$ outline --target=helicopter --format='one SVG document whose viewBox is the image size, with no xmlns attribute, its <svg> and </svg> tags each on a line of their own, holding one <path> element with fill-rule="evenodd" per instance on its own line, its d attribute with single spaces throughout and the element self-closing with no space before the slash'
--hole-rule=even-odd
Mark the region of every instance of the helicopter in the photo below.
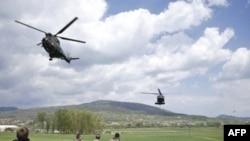
<svg viewBox="0 0 250 141">
<path fill-rule="evenodd" d="M 63 37 L 57 35 L 63 33 L 68 27 L 78 19 L 78 17 L 76 17 L 72 20 L 60 30 L 55 34 L 54 35 L 48 32 L 46 32 L 37 28 L 33 27 L 29 25 L 16 20 L 14 21 L 16 22 L 23 25 L 33 29 L 39 31 L 46 34 L 45 35 L 45 36 L 40 43 L 36 44 L 39 46 L 40 44 L 46 51 L 49 55 L 50 58 L 49 59 L 51 62 L 53 59 L 54 58 L 58 58 L 64 60 L 68 63 L 70 63 L 72 59 L 73 60 L 80 59 L 77 57 L 70 57 L 68 53 L 66 55 L 60 45 L 60 40 L 59 42 L 58 38 L 65 40 L 77 42 L 82 43 L 87 43 L 84 41 L 79 40 Z"/>
<path fill-rule="evenodd" d="M 165 100 L 163 95 L 160 89 L 158 87 L 158 93 L 153 93 L 143 92 L 140 93 L 144 94 L 152 94 L 157 95 L 157 102 L 156 100 L 155 104 L 160 105 L 164 105 L 165 104 Z"/>
</svg>

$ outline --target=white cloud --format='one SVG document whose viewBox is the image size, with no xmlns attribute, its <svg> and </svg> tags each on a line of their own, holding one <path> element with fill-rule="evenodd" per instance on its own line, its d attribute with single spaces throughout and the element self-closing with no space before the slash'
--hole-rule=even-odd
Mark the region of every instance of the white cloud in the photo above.
<svg viewBox="0 0 250 141">
<path fill-rule="evenodd" d="M 176 2 L 170 3 L 167 10 L 161 13 L 160 14 L 157 18 L 157 22 L 155 27 L 158 28 L 155 30 L 159 32 L 163 29 L 168 32 L 173 32 L 181 30 L 189 29 L 190 27 L 199 25 L 201 22 L 205 21 L 211 17 L 211 9 L 205 6 L 202 2 L 203 1 L 193 1 L 189 3 L 189 2 L 182 1 L 178 1 Z"/>
<path fill-rule="evenodd" d="M 221 73 L 215 78 L 214 79 L 218 81 L 223 81 L 245 79 L 249 79 L 250 75 L 249 73 L 250 67 L 250 52 L 248 49 L 244 48 L 238 48 L 232 55 L 224 65 L 223 65 Z"/>
<path fill-rule="evenodd" d="M 145 52 L 145 47 L 150 40 L 155 36 L 165 32 L 170 33 L 177 32 L 181 30 L 185 30 L 197 25 L 211 17 L 211 9 L 205 6 L 200 2 L 194 2 L 190 3 L 179 1 L 171 4 L 167 7 L 169 8 L 158 14 L 151 14 L 148 10 L 144 9 L 140 9 L 119 13 L 117 15 L 113 15 L 106 18 L 102 21 L 98 21 L 94 23 L 90 23 L 84 26 L 83 35 L 87 34 L 86 40 L 87 40 L 89 45 L 94 49 L 99 51 L 104 54 L 104 57 L 125 57 L 132 54 L 140 54 Z"/>
<path fill-rule="evenodd" d="M 231 53 L 228 49 L 223 49 L 224 45 L 228 42 L 233 35 L 233 31 L 231 29 L 227 29 L 222 33 L 220 34 L 217 28 L 208 28 L 204 31 L 204 35 L 196 41 L 191 44 L 191 39 L 185 35 L 181 34 L 177 34 L 172 36 L 164 37 L 157 42 L 155 46 L 156 48 L 156 54 L 149 55 L 144 57 L 143 63 L 148 62 L 147 68 L 145 68 L 146 72 L 153 72 L 157 71 L 159 73 L 165 73 L 164 77 L 168 73 L 172 73 L 172 71 L 176 71 L 176 75 L 171 77 L 177 80 L 184 79 L 193 75 L 203 74 L 212 67 L 227 60 Z M 165 42 L 164 38 L 166 39 L 168 38 L 174 42 L 172 43 L 170 41 L 170 48 Z"/>
<path fill-rule="evenodd" d="M 232 29 L 226 29 L 223 33 L 219 34 L 218 28 L 206 28 L 204 32 L 204 36 L 199 38 L 199 40 L 190 47 L 192 48 L 188 48 L 187 53 L 188 51 L 188 55 L 186 59 L 190 63 L 192 63 L 187 66 L 207 67 L 211 67 L 211 65 L 215 65 L 224 61 L 230 56 L 230 50 L 223 48 L 228 41 L 233 37 L 234 33 Z"/>
</svg>

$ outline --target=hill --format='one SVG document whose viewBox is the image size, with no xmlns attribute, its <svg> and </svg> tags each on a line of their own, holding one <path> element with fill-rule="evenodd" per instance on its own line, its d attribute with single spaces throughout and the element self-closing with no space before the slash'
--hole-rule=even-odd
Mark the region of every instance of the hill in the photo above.
<svg viewBox="0 0 250 141">
<path fill-rule="evenodd" d="M 197 126 L 211 126 L 216 127 L 221 126 L 224 124 L 244 124 L 249 123 L 249 119 L 240 119 L 242 118 L 230 119 L 233 117 L 228 117 L 224 115 L 214 118 L 210 118 L 205 116 L 197 115 L 189 115 L 172 112 L 155 106 L 151 106 L 143 104 L 137 103 L 101 100 L 88 103 L 85 103 L 77 105 L 56 106 L 48 107 L 42 107 L 26 109 L 19 109 L 12 111 L 0 111 L 0 117 L 2 124 L 26 124 L 33 123 L 34 119 L 36 119 L 38 113 L 43 112 L 49 114 L 54 112 L 59 109 L 87 110 L 92 112 L 99 116 L 106 127 L 159 127 L 180 126 L 184 127 L 188 125 Z"/>
<path fill-rule="evenodd" d="M 105 100 L 99 100 L 101 101 L 96 101 L 88 103 L 84 103 L 79 105 L 56 106 L 52 107 L 43 107 L 37 108 L 23 109 L 19 109 L 14 111 L 10 111 L 0 112 L 0 118 L 16 118 L 21 119 L 34 118 L 38 115 L 36 114 L 40 112 L 52 113 L 58 109 L 78 109 L 91 111 L 97 113 L 101 113 L 118 114 L 122 115 L 123 114 L 134 114 L 155 115 L 161 115 L 172 116 L 183 115 L 185 114 L 181 114 L 172 112 L 156 107 L 143 104 L 128 102 L 111 101 Z"/>
<path fill-rule="evenodd" d="M 14 111 L 19 109 L 16 107 L 0 107 L 0 112 L 3 111 L 1 112 L 6 111 Z"/>
<path fill-rule="evenodd" d="M 99 101 L 95 101 L 90 103 L 82 104 L 78 106 L 77 105 L 77 109 L 86 109 L 88 110 L 97 112 L 104 111 L 116 113 L 131 114 L 137 114 L 154 115 L 166 115 L 170 116 L 174 115 L 178 115 L 180 114 L 176 113 L 166 110 L 156 107 L 138 103 L 126 102 L 111 101 L 105 100 L 101 100 Z"/>
<path fill-rule="evenodd" d="M 230 115 L 220 114 L 222 115 L 217 116 L 217 118 L 222 119 L 232 119 L 245 120 L 250 120 L 250 117 L 238 117 Z"/>
</svg>

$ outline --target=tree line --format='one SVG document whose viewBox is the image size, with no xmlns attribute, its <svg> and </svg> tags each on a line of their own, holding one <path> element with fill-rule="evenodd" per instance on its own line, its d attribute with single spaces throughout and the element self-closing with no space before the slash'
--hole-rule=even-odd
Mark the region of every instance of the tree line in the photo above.
<svg viewBox="0 0 250 141">
<path fill-rule="evenodd" d="M 53 132 L 57 131 L 60 133 L 93 133 L 98 130 L 98 131 L 102 130 L 104 126 L 103 125 L 99 117 L 92 113 L 88 111 L 83 110 L 63 109 L 59 109 L 52 114 L 48 114 L 44 112 L 40 112 L 37 114 L 37 118 L 36 120 L 38 123 L 41 129 L 45 130 L 48 134 L 50 132 L 55 133 Z"/>
</svg>

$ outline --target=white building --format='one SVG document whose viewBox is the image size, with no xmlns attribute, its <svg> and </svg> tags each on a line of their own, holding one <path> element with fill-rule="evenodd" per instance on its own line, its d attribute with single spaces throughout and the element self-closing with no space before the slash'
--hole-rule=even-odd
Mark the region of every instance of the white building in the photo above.
<svg viewBox="0 0 250 141">
<path fill-rule="evenodd" d="M 0 132 L 4 132 L 5 130 L 9 128 L 10 129 L 15 130 L 19 127 L 15 125 L 0 125 Z"/>
</svg>

